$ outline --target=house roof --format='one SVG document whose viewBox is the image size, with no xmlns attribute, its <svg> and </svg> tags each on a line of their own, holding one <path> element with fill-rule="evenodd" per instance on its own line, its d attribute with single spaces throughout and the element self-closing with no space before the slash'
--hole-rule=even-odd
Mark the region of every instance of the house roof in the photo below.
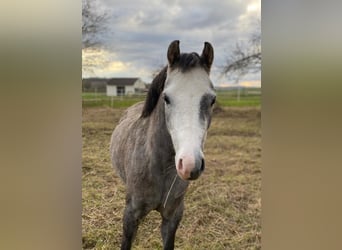
<svg viewBox="0 0 342 250">
<path fill-rule="evenodd" d="M 83 77 L 82 82 L 93 82 L 97 81 L 95 82 L 101 82 L 99 81 L 103 82 L 107 82 L 108 80 L 108 78 L 103 78 L 94 77 L 90 78 L 84 78 Z"/>
<path fill-rule="evenodd" d="M 112 78 L 108 80 L 107 85 L 124 86 L 129 86 L 134 85 L 134 83 L 140 78 Z"/>
</svg>

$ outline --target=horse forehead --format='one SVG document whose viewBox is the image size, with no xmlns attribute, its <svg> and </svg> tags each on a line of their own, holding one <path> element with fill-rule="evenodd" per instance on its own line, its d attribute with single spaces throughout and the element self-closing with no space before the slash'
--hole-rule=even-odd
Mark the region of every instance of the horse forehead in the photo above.
<svg viewBox="0 0 342 250">
<path fill-rule="evenodd" d="M 193 69 L 184 73 L 179 70 L 174 70 L 169 73 L 168 78 L 166 82 L 166 88 L 171 92 L 190 92 L 193 94 L 199 93 L 198 94 L 206 92 L 212 89 L 212 84 L 208 75 L 204 69 Z"/>
</svg>

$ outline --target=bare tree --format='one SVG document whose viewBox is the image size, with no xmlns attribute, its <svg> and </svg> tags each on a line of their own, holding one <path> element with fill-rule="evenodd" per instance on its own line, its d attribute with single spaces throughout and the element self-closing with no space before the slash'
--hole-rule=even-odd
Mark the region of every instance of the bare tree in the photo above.
<svg viewBox="0 0 342 250">
<path fill-rule="evenodd" d="M 107 26 L 106 25 L 109 19 L 109 15 L 105 12 L 101 12 L 96 9 L 96 0 L 83 0 L 82 3 L 82 48 L 84 49 L 98 46 L 102 43 L 98 35 L 99 35 L 107 30 Z"/>
<path fill-rule="evenodd" d="M 100 67 L 104 68 L 105 67 L 110 63 L 110 61 L 107 54 L 105 49 L 97 47 L 91 47 L 83 49 L 82 50 L 82 72 L 85 73 L 94 73 L 94 69 Z"/>
<path fill-rule="evenodd" d="M 257 28 L 255 32 L 251 34 L 250 38 L 248 43 L 236 43 L 235 47 L 227 58 L 226 63 L 223 67 L 222 73 L 230 77 L 234 77 L 234 76 L 238 79 L 251 71 L 253 73 L 261 71 L 261 28 L 260 30 L 261 24 L 260 20 L 257 20 Z"/>
<path fill-rule="evenodd" d="M 103 40 L 101 40 L 100 35 L 107 31 L 107 24 L 109 20 L 109 16 L 107 12 L 97 10 L 97 4 L 96 0 L 83 0 L 82 3 L 82 72 L 93 72 L 93 70 L 96 66 L 108 64 L 108 59 L 104 56 L 103 49 Z"/>
</svg>

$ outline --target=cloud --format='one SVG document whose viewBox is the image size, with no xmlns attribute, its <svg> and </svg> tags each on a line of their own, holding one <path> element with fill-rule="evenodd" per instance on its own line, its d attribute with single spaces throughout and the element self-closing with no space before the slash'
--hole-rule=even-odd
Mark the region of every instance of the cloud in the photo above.
<svg viewBox="0 0 342 250">
<path fill-rule="evenodd" d="M 246 87 L 259 87 L 261 86 L 261 82 L 257 80 L 253 81 L 242 81 L 238 84 L 241 86 Z"/>
<path fill-rule="evenodd" d="M 259 80 L 255 80 L 253 81 L 240 81 L 239 83 L 231 82 L 224 82 L 217 85 L 220 87 L 235 87 L 239 86 L 244 87 L 261 87 L 261 81 Z"/>
<path fill-rule="evenodd" d="M 120 61 L 113 61 L 115 62 L 111 62 L 105 69 L 107 71 L 116 72 L 120 72 L 118 73 L 122 72 L 127 71 L 127 69 L 130 67 L 131 63 L 124 63 Z"/>
<path fill-rule="evenodd" d="M 251 28 L 251 20 L 260 14 L 260 0 L 245 1 L 237 0 L 224 1 L 220 0 L 171 0 L 166 1 L 156 0 L 138 0 L 134 1 L 126 0 L 98 0 L 102 4 L 102 8 L 107 10 L 111 17 L 108 33 L 104 34 L 102 39 L 114 66 L 100 70 L 104 75 L 117 76 L 123 72 L 116 69 L 120 64 L 138 72 L 145 81 L 150 81 L 152 72 L 166 62 L 166 53 L 169 43 L 176 39 L 180 40 L 181 52 L 202 52 L 204 40 L 213 43 L 215 53 L 215 58 L 212 72 L 214 80 L 218 78 L 220 68 L 224 63 L 230 48 L 239 40 L 248 38 Z M 131 75 L 137 75 L 132 70 Z"/>
</svg>

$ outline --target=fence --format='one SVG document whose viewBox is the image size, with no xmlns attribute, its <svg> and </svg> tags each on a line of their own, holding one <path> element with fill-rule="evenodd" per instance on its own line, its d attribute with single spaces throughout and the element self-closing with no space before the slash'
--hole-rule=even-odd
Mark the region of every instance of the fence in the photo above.
<svg viewBox="0 0 342 250">
<path fill-rule="evenodd" d="M 224 106 L 259 106 L 261 103 L 261 88 L 255 88 L 251 89 L 247 88 L 242 89 L 217 90 L 217 100 L 219 105 Z M 101 93 L 95 92 L 91 93 L 87 92 L 82 94 L 82 103 L 83 107 L 94 107 L 98 106 L 119 107 L 127 107 L 145 99 L 146 94 L 126 96 L 115 96 L 111 97 L 106 95 L 106 93 Z"/>
<path fill-rule="evenodd" d="M 127 107 L 145 99 L 146 94 L 139 95 L 121 96 L 107 96 L 106 93 L 98 93 L 94 92 L 96 93 L 82 93 L 82 106 L 85 107 L 103 106 L 116 107 Z"/>
</svg>

